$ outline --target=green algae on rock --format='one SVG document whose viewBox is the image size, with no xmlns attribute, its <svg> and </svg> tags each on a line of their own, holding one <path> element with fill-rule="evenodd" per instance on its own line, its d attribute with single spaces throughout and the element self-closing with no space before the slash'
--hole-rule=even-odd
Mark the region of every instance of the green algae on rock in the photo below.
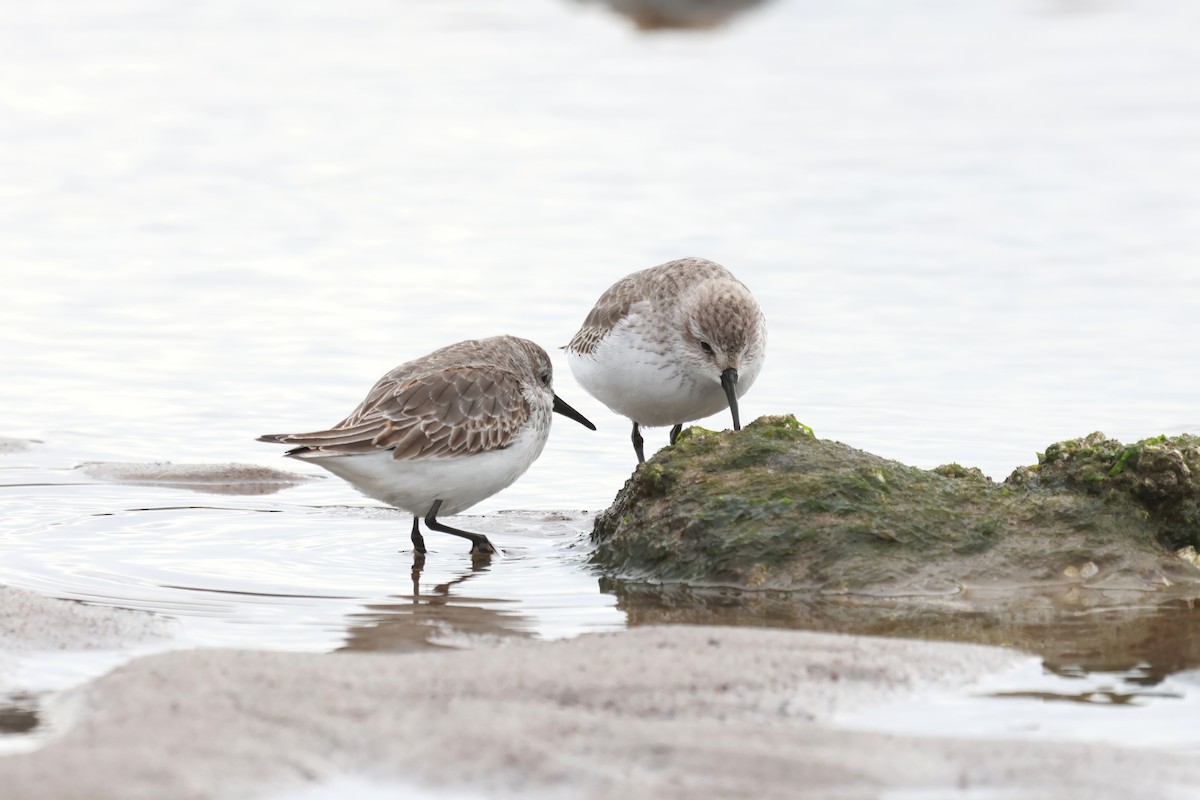
<svg viewBox="0 0 1200 800">
<path fill-rule="evenodd" d="M 1196 452 L 1178 457 L 1150 449 L 1122 458 L 1123 449 L 1107 467 L 1101 459 L 1077 475 L 1064 467 L 1080 448 L 1049 447 L 1042 463 L 999 485 L 975 469 L 952 465 L 926 471 L 819 438 L 790 416 L 760 418 L 739 432 L 717 433 L 694 427 L 635 471 L 610 508 L 598 516 L 593 534 L 595 560 L 611 578 L 758 589 L 911 594 L 954 592 L 965 586 L 996 587 L 1084 581 L 1094 587 L 1148 589 L 1200 578 L 1200 571 L 1167 550 L 1186 532 L 1188 509 L 1195 510 L 1196 491 L 1185 501 L 1186 489 L 1149 503 L 1168 487 L 1166 477 L 1148 480 L 1150 463 L 1187 464 Z M 1091 476 L 1115 471 L 1113 482 L 1129 469 L 1131 477 L 1098 494 Z M 1175 483 L 1184 486 L 1184 469 L 1175 469 Z M 1168 519 L 1158 513 L 1166 506 L 1178 513 Z"/>
<path fill-rule="evenodd" d="M 1200 437 L 1187 434 L 1172 437 L 1157 436 L 1127 446 L 1096 431 L 1085 437 L 1054 444 L 1038 455 L 1038 465 L 1019 468 L 1006 480 L 1011 484 L 1046 489 L 1079 492 L 1104 499 L 1133 498 L 1151 518 L 1158 540 L 1169 549 L 1200 545 Z"/>
</svg>

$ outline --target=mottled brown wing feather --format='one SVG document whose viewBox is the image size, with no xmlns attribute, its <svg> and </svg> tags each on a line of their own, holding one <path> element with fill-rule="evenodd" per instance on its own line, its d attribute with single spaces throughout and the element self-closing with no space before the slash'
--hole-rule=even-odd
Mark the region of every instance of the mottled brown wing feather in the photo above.
<svg viewBox="0 0 1200 800">
<path fill-rule="evenodd" d="M 603 338 L 628 314 L 631 307 L 638 299 L 628 278 L 613 285 L 603 293 L 584 321 L 580 329 L 565 348 L 578 353 L 588 354 L 592 352 Z"/>
<path fill-rule="evenodd" d="M 601 296 L 565 349 L 584 354 L 591 354 L 597 346 L 630 311 L 638 302 L 649 302 L 658 305 L 670 302 L 672 297 L 679 295 L 688 284 L 714 277 L 732 277 L 724 267 L 702 258 L 688 257 L 630 274 L 613 284 Z"/>
<path fill-rule="evenodd" d="M 396 460 L 466 455 L 508 447 L 527 422 L 531 413 L 516 374 L 493 367 L 463 366 L 414 375 L 388 375 L 375 386 L 354 413 L 328 431 L 261 437 L 265 440 L 298 445 L 289 456 L 350 455 L 391 449 Z"/>
</svg>

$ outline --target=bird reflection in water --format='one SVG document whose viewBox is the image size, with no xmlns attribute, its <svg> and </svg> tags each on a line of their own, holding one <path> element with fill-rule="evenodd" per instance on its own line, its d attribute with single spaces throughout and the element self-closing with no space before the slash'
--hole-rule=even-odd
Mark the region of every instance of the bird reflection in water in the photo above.
<svg viewBox="0 0 1200 800">
<path fill-rule="evenodd" d="M 519 604 L 515 601 L 456 594 L 455 588 L 490 570 L 489 556 L 475 557 L 470 569 L 455 577 L 422 590 L 421 579 L 426 562 L 421 554 L 415 554 L 412 566 L 412 594 L 396 596 L 397 602 L 367 605 L 365 612 L 350 616 L 346 640 L 340 651 L 403 652 L 471 646 L 471 639 L 532 638 L 535 621 L 517 610 Z"/>
<path fill-rule="evenodd" d="M 721 27 L 740 14 L 764 4 L 767 0 L 580 0 L 584 2 L 595 2 L 607 6 L 613 11 L 631 20 L 638 29 L 644 31 L 679 30 L 706 30 Z"/>
</svg>

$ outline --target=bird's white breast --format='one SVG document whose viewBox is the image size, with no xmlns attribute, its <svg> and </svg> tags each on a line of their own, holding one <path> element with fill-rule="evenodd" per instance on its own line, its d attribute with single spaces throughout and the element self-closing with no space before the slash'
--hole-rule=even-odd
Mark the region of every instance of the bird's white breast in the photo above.
<svg viewBox="0 0 1200 800">
<path fill-rule="evenodd" d="M 728 402 L 719 382 L 719 374 L 697 373 L 681 355 L 674 343 L 644 336 L 637 326 L 621 323 L 589 354 L 567 352 L 569 368 L 582 387 L 611 410 L 644 426 L 663 426 L 692 421 L 714 414 L 728 407 Z M 757 368 L 746 383 L 739 381 L 738 396 L 747 390 L 757 372 Z"/>
<path fill-rule="evenodd" d="M 549 432 L 549 419 L 543 425 L 529 424 L 507 448 L 462 456 L 408 460 L 393 460 L 391 451 L 349 456 L 328 456 L 308 459 L 347 481 L 365 495 L 418 515 L 425 515 L 436 500 L 443 500 L 438 516 L 447 516 L 460 513 L 509 486 L 527 470 L 542 452 Z"/>
</svg>

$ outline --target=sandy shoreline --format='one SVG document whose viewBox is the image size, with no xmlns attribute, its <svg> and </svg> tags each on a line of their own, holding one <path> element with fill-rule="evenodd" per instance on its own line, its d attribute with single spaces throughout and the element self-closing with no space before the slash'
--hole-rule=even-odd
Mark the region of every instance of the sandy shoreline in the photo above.
<svg viewBox="0 0 1200 800">
<path fill-rule="evenodd" d="M 465 792 L 491 797 L 834 797 L 838 798 L 1127 797 L 1152 787 L 1156 797 L 1185 797 L 1200 780 L 1200 765 L 1178 753 L 1097 745 L 920 738 L 847 730 L 830 724 L 834 716 L 913 696 L 914 692 L 965 685 L 1030 658 L 1019 652 L 978 646 L 761 629 L 674 626 L 640 628 L 555 642 L 514 641 L 471 649 L 396 654 L 368 653 L 301 654 L 223 650 L 188 650 L 141 657 L 83 686 L 64 692 L 47 705 L 59 734 L 35 751 L 0 757 L 0 782 L 5 800 L 72 798 L 277 798 L 346 779 L 421 788 L 422 797 Z M 2 632 L 7 650 L 23 639 L 33 648 L 95 645 L 86 632 L 101 630 L 106 647 L 162 634 L 154 617 L 37 598 L 11 588 L 0 593 L 7 620 L 17 608 L 27 621 Z M 65 630 L 64 638 L 47 638 L 47 625 Z"/>
</svg>

